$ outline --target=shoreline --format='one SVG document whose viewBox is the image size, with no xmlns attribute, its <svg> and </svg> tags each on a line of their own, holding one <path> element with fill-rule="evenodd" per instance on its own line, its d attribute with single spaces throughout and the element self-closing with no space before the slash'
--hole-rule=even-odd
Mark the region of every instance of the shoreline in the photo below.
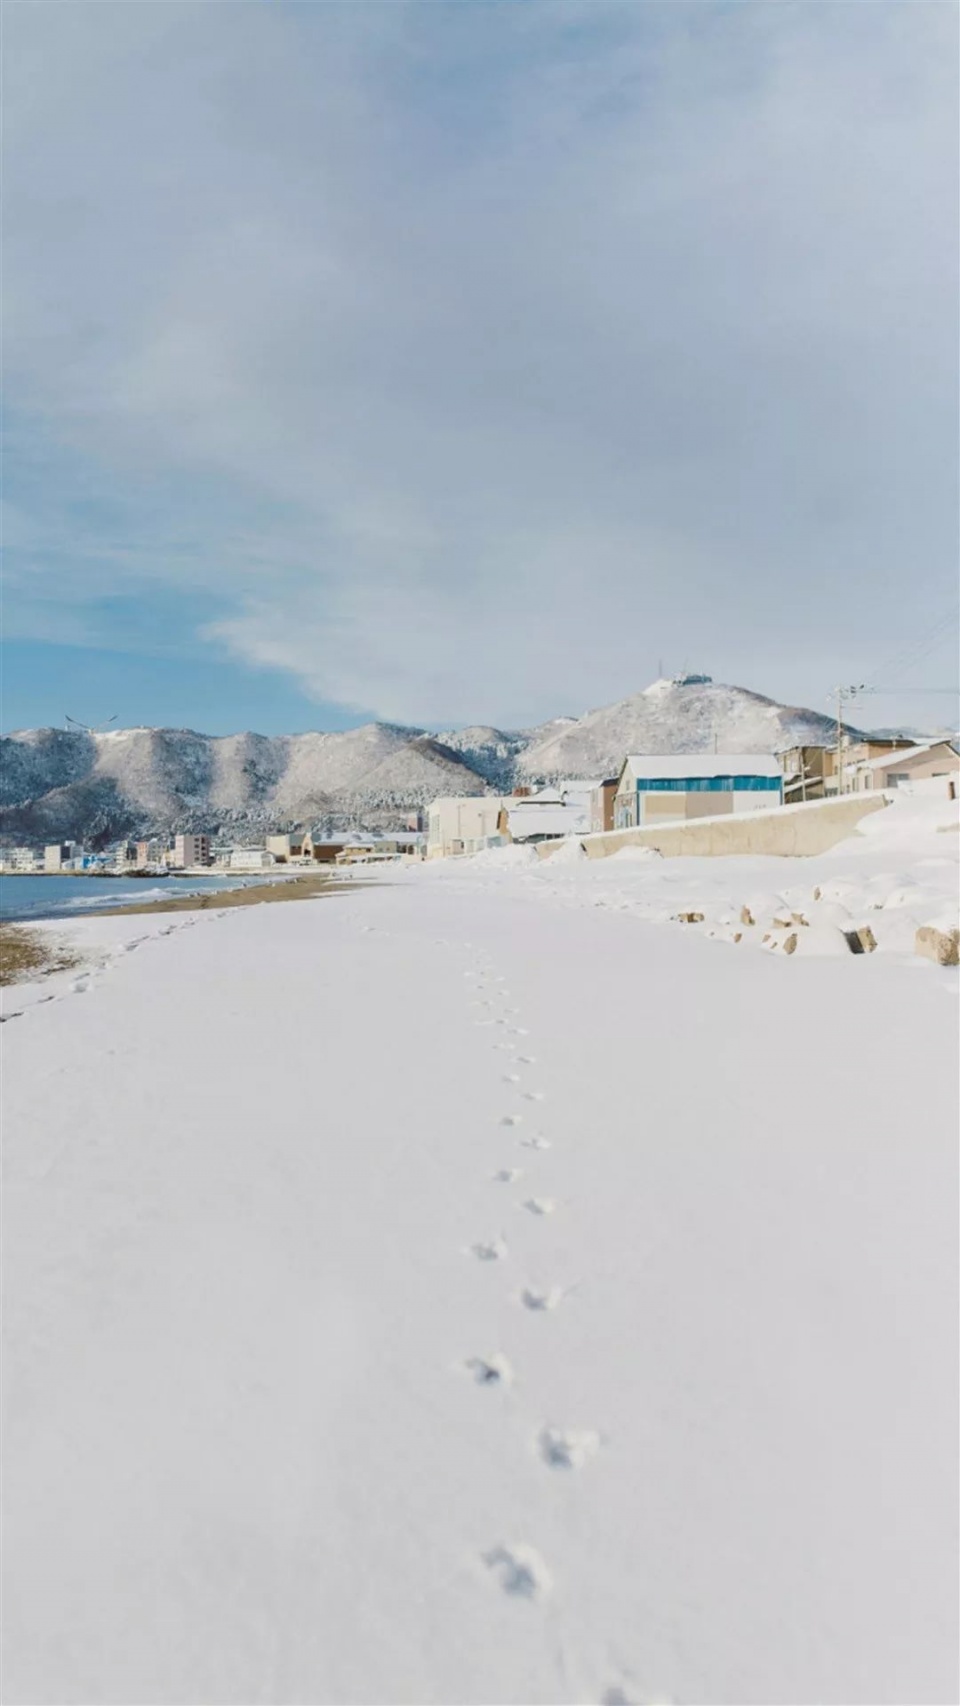
<svg viewBox="0 0 960 1706">
<path fill-rule="evenodd" d="M 357 882 L 309 871 L 299 876 L 224 890 L 165 897 L 152 901 L 139 901 L 49 917 L 10 918 L 0 920 L 0 987 L 6 988 L 43 979 L 59 971 L 76 969 L 81 957 L 62 935 L 73 924 L 94 920 L 234 908 L 284 901 L 307 901 L 322 895 L 357 888 Z"/>
<path fill-rule="evenodd" d="M 343 892 L 356 886 L 354 881 L 333 878 L 327 874 L 310 873 L 257 883 L 249 883 L 244 887 L 160 898 L 153 901 L 133 902 L 129 904 L 97 908 L 95 914 L 76 914 L 80 916 L 112 917 L 203 910 L 310 899 L 323 892 Z"/>
</svg>

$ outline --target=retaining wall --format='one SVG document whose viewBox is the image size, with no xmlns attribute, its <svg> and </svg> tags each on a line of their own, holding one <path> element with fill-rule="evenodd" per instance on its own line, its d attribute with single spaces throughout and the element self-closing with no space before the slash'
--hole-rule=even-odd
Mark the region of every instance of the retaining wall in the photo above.
<svg viewBox="0 0 960 1706">
<path fill-rule="evenodd" d="M 657 827 L 628 829 L 587 835 L 580 840 L 590 858 L 604 858 L 627 846 L 651 847 L 666 857 L 744 855 L 811 856 L 824 852 L 854 833 L 858 823 L 873 811 L 884 809 L 889 802 L 882 794 L 864 794 L 714 818 L 705 818 Z M 564 842 L 555 841 L 541 844 L 537 850 L 541 858 L 550 857 Z"/>
</svg>

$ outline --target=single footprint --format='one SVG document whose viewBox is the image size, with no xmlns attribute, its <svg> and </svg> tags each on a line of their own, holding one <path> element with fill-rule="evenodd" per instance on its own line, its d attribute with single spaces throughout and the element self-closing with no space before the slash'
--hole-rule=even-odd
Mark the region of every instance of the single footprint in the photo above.
<svg viewBox="0 0 960 1706">
<path fill-rule="evenodd" d="M 474 1357 L 468 1360 L 465 1366 L 469 1370 L 477 1384 L 487 1386 L 501 1385 L 508 1386 L 512 1384 L 513 1372 L 507 1359 L 500 1353 L 495 1353 L 487 1358 Z"/>
<path fill-rule="evenodd" d="M 521 1170 L 516 1168 L 502 1168 L 493 1175 L 494 1181 L 508 1184 L 514 1182 L 521 1177 Z"/>
<path fill-rule="evenodd" d="M 527 1287 L 520 1292 L 520 1300 L 525 1308 L 533 1312 L 543 1312 L 553 1310 L 563 1299 L 564 1293 L 560 1287 L 552 1287 L 546 1290 L 538 1290 Z"/>
<path fill-rule="evenodd" d="M 519 1140 L 524 1147 L 540 1151 L 549 1150 L 552 1146 L 551 1141 L 540 1134 Z"/>
<path fill-rule="evenodd" d="M 84 975 L 74 980 L 70 987 L 72 992 L 78 994 L 85 993 L 89 986 L 90 980 L 88 976 Z"/>
<path fill-rule="evenodd" d="M 500 1545 L 483 1555 L 483 1563 L 496 1577 L 502 1590 L 508 1594 L 533 1601 L 540 1601 L 550 1593 L 552 1580 L 543 1559 L 535 1549 L 525 1544 L 520 1544 Z"/>
<path fill-rule="evenodd" d="M 530 1213 L 542 1217 L 546 1217 L 553 1213 L 558 1205 L 555 1199 L 547 1197 L 531 1197 L 524 1202 L 522 1206 Z"/>
<path fill-rule="evenodd" d="M 518 1064 L 534 1064 L 536 1057 L 523 1054 L 518 1054 L 516 1057 Z"/>
<path fill-rule="evenodd" d="M 512 1127 L 516 1126 L 522 1122 L 522 1115 L 518 1114 L 505 1114 L 500 1121 L 500 1125 L 504 1127 Z"/>
<path fill-rule="evenodd" d="M 504 1075 L 503 1082 L 508 1083 L 520 1083 L 520 1074 L 514 1073 L 509 1073 Z"/>
<path fill-rule="evenodd" d="M 501 1238 L 496 1238 L 490 1241 L 474 1243 L 470 1248 L 471 1253 L 480 1261 L 489 1262 L 499 1261 L 507 1257 L 507 1247 L 505 1241 Z"/>
<path fill-rule="evenodd" d="M 541 1102 L 545 1100 L 545 1092 L 541 1091 L 524 1092 L 524 1099 L 535 1102 Z"/>
<path fill-rule="evenodd" d="M 564 1429 L 544 1427 L 538 1437 L 538 1447 L 540 1456 L 547 1465 L 553 1468 L 580 1469 L 599 1451 L 600 1437 L 595 1431 L 587 1429 Z"/>
<path fill-rule="evenodd" d="M 529 1032 L 526 1028 L 520 1027 L 511 1027 L 510 1032 L 511 1035 L 520 1036 L 524 1036 L 529 1034 Z"/>
</svg>

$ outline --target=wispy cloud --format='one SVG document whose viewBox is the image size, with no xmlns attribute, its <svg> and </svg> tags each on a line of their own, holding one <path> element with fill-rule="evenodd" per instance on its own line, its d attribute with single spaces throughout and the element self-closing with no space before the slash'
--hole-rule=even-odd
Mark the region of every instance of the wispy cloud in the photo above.
<svg viewBox="0 0 960 1706">
<path fill-rule="evenodd" d="M 190 587 L 218 611 L 202 628 L 210 644 L 291 672 L 313 694 L 409 721 L 522 720 L 605 700 L 644 684 L 661 655 L 797 696 L 822 692 L 836 665 L 864 670 L 902 631 L 904 598 L 933 606 L 954 572 L 956 540 L 956 13 L 940 5 L 861 5 L 827 6 L 121 6 L 11 9 L 7 30 L 6 380 L 33 449 L 24 526 L 58 533 L 23 554 L 63 604 L 80 606 L 105 563 L 113 588 Z M 82 505 L 92 480 L 100 508 Z"/>
</svg>

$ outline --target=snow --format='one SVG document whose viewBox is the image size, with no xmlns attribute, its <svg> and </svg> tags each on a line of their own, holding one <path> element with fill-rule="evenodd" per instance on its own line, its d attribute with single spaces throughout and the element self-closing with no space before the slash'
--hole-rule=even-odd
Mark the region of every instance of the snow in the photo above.
<svg viewBox="0 0 960 1706">
<path fill-rule="evenodd" d="M 355 825 L 356 814 L 390 813 L 428 805 L 436 796 L 480 794 L 491 787 L 504 794 L 517 783 L 540 777 L 562 778 L 566 790 L 578 785 L 570 779 L 618 775 L 626 752 L 670 753 L 728 751 L 769 753 L 796 743 L 832 739 L 834 724 L 816 713 L 782 705 L 741 688 L 694 680 L 664 683 L 578 719 L 562 717 L 523 732 L 480 727 L 433 736 L 422 730 L 377 722 L 337 733 L 311 732 L 270 737 L 248 732 L 214 738 L 191 730 L 138 728 L 95 733 L 49 729 L 17 732 L 2 740 L 0 774 L 4 834 L 19 839 L 86 838 L 217 827 L 295 827 L 335 815 Z"/>
<path fill-rule="evenodd" d="M 781 704 L 741 687 L 701 680 L 692 682 L 660 681 L 621 702 L 591 712 L 570 726 L 547 731 L 519 756 L 518 771 L 532 777 L 568 775 L 618 775 L 627 753 L 661 754 L 725 752 L 771 754 L 798 744 L 828 744 L 835 739 L 835 722 L 816 712 Z"/>
<path fill-rule="evenodd" d="M 674 927 L 691 913 L 703 914 L 696 926 L 705 936 L 735 946 L 741 953 L 757 949 L 778 953 L 795 936 L 788 952 L 801 957 L 848 954 L 845 932 L 869 925 L 881 954 L 897 956 L 915 970 L 914 939 L 920 924 L 956 929 L 960 840 L 957 835 L 957 809 L 940 780 L 903 785 L 890 795 L 890 806 L 863 819 L 856 835 L 816 858 L 742 857 L 663 858 L 653 849 L 626 846 L 606 859 L 587 859 L 575 837 L 546 859 L 527 862 L 520 872 L 504 862 L 504 849 L 491 849 L 475 878 L 501 890 L 512 879 L 517 893 L 558 907 L 614 911 L 636 920 Z M 461 881 L 465 863 L 473 873 L 478 861 L 450 861 L 430 867 L 432 877 Z"/>
<path fill-rule="evenodd" d="M 712 861 L 654 859 L 533 863 L 514 850 L 399 870 L 373 885 L 294 905 L 57 925 L 87 958 L 87 968 L 8 995 L 4 1045 L 6 1699 L 18 1702 L 398 1703 L 939 1702 L 956 1698 L 956 974 L 900 952 L 787 959 L 718 945 L 699 927 L 649 921 L 629 907 L 804 892 L 830 873 L 845 914 L 873 894 L 903 917 L 945 895 L 958 838 L 940 832 L 943 805 L 900 801 L 864 836 L 814 861 Z"/>
<path fill-rule="evenodd" d="M 630 754 L 626 760 L 636 776 L 646 779 L 684 779 L 696 777 L 706 778 L 731 775 L 781 777 L 780 761 L 774 756 L 750 753 L 713 752 L 654 756 L 643 754 Z"/>
</svg>

